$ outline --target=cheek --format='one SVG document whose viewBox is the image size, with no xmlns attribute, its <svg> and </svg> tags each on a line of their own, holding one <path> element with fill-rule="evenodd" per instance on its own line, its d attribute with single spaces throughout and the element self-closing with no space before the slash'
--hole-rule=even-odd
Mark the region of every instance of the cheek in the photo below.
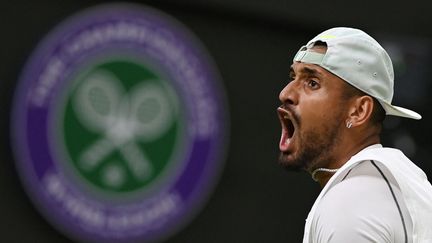
<svg viewBox="0 0 432 243">
<path fill-rule="evenodd" d="M 341 104 L 336 104 L 333 102 L 331 102 L 327 99 L 311 99 L 309 100 L 302 103 L 304 104 L 299 105 L 299 113 L 301 117 L 301 126 L 306 129 L 308 128 L 313 129 L 319 129 L 323 127 L 323 123 L 327 124 L 331 123 L 335 123 L 336 120 L 340 119 L 341 111 Z"/>
</svg>

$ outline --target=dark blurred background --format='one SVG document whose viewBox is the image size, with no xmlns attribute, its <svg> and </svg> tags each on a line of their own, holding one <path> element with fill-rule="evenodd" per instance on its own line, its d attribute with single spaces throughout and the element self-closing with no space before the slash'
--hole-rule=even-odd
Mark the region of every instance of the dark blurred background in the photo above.
<svg viewBox="0 0 432 243">
<path fill-rule="evenodd" d="M 231 129 L 230 141 L 225 167 L 215 190 L 205 207 L 190 224 L 166 242 L 300 242 L 302 238 L 304 221 L 320 189 L 306 173 L 284 172 L 277 164 L 279 135 L 280 129 L 275 110 L 278 105 L 278 94 L 285 84 L 292 58 L 299 47 L 321 31 L 334 26 L 347 26 L 361 28 L 376 38 L 388 50 L 394 61 L 396 78 L 394 103 L 418 111 L 424 118 L 420 121 L 389 118 L 385 121 L 385 130 L 382 137 L 384 146 L 398 147 L 432 178 L 432 144 L 428 124 L 432 124 L 432 101 L 427 93 L 431 92 L 432 30 L 428 25 L 432 22 L 432 16 L 422 2 L 374 1 L 370 0 L 353 2 L 342 1 L 236 0 L 186 0 L 180 1 L 160 0 L 156 1 L 129 1 L 142 3 L 167 13 L 183 23 L 204 43 L 219 68 L 228 97 Z M 9 140 L 9 115 L 12 96 L 22 67 L 39 41 L 62 20 L 84 8 L 109 1 L 80 1 L 62 0 L 29 1 L 15 0 L 2 4 L 0 8 L 0 74 L 1 128 L 0 199 L 0 242 L 71 242 L 67 238 L 56 232 L 35 209 L 24 192 L 16 173 Z"/>
</svg>

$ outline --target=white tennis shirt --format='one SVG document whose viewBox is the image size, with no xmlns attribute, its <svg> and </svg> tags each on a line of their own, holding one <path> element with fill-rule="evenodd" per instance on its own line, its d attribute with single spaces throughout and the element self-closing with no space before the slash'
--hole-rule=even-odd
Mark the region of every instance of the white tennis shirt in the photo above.
<svg viewBox="0 0 432 243">
<path fill-rule="evenodd" d="M 420 243 L 432 242 L 432 187 L 423 171 L 414 164 L 398 149 L 384 148 L 377 143 L 364 149 L 354 156 L 333 175 L 321 192 L 311 210 L 306 221 L 303 243 L 334 243 L 381 242 L 403 243 L 408 242 Z"/>
</svg>

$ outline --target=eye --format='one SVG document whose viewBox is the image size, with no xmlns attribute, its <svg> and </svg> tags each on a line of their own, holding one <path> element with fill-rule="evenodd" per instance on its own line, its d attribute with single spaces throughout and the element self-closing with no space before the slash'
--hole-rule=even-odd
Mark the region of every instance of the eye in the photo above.
<svg viewBox="0 0 432 243">
<path fill-rule="evenodd" d="M 313 80 L 309 80 L 307 84 L 311 89 L 318 89 L 319 87 L 319 83 L 317 81 Z"/>
</svg>

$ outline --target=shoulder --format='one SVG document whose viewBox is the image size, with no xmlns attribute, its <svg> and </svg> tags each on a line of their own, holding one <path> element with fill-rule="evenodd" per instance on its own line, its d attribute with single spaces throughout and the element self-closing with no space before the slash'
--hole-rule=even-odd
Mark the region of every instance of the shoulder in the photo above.
<svg viewBox="0 0 432 243">
<path fill-rule="evenodd" d="M 314 227 L 318 233 L 317 236 L 325 239 L 318 242 L 325 242 L 332 238 L 332 242 L 340 242 L 335 239 L 341 239 L 341 243 L 349 239 L 353 241 L 391 242 L 394 235 L 395 223 L 400 221 L 398 212 L 391 195 L 387 181 L 383 177 L 379 169 L 370 161 L 364 161 L 352 169 L 344 179 L 332 187 L 323 197 L 317 208 L 316 214 L 314 220 Z"/>
</svg>

